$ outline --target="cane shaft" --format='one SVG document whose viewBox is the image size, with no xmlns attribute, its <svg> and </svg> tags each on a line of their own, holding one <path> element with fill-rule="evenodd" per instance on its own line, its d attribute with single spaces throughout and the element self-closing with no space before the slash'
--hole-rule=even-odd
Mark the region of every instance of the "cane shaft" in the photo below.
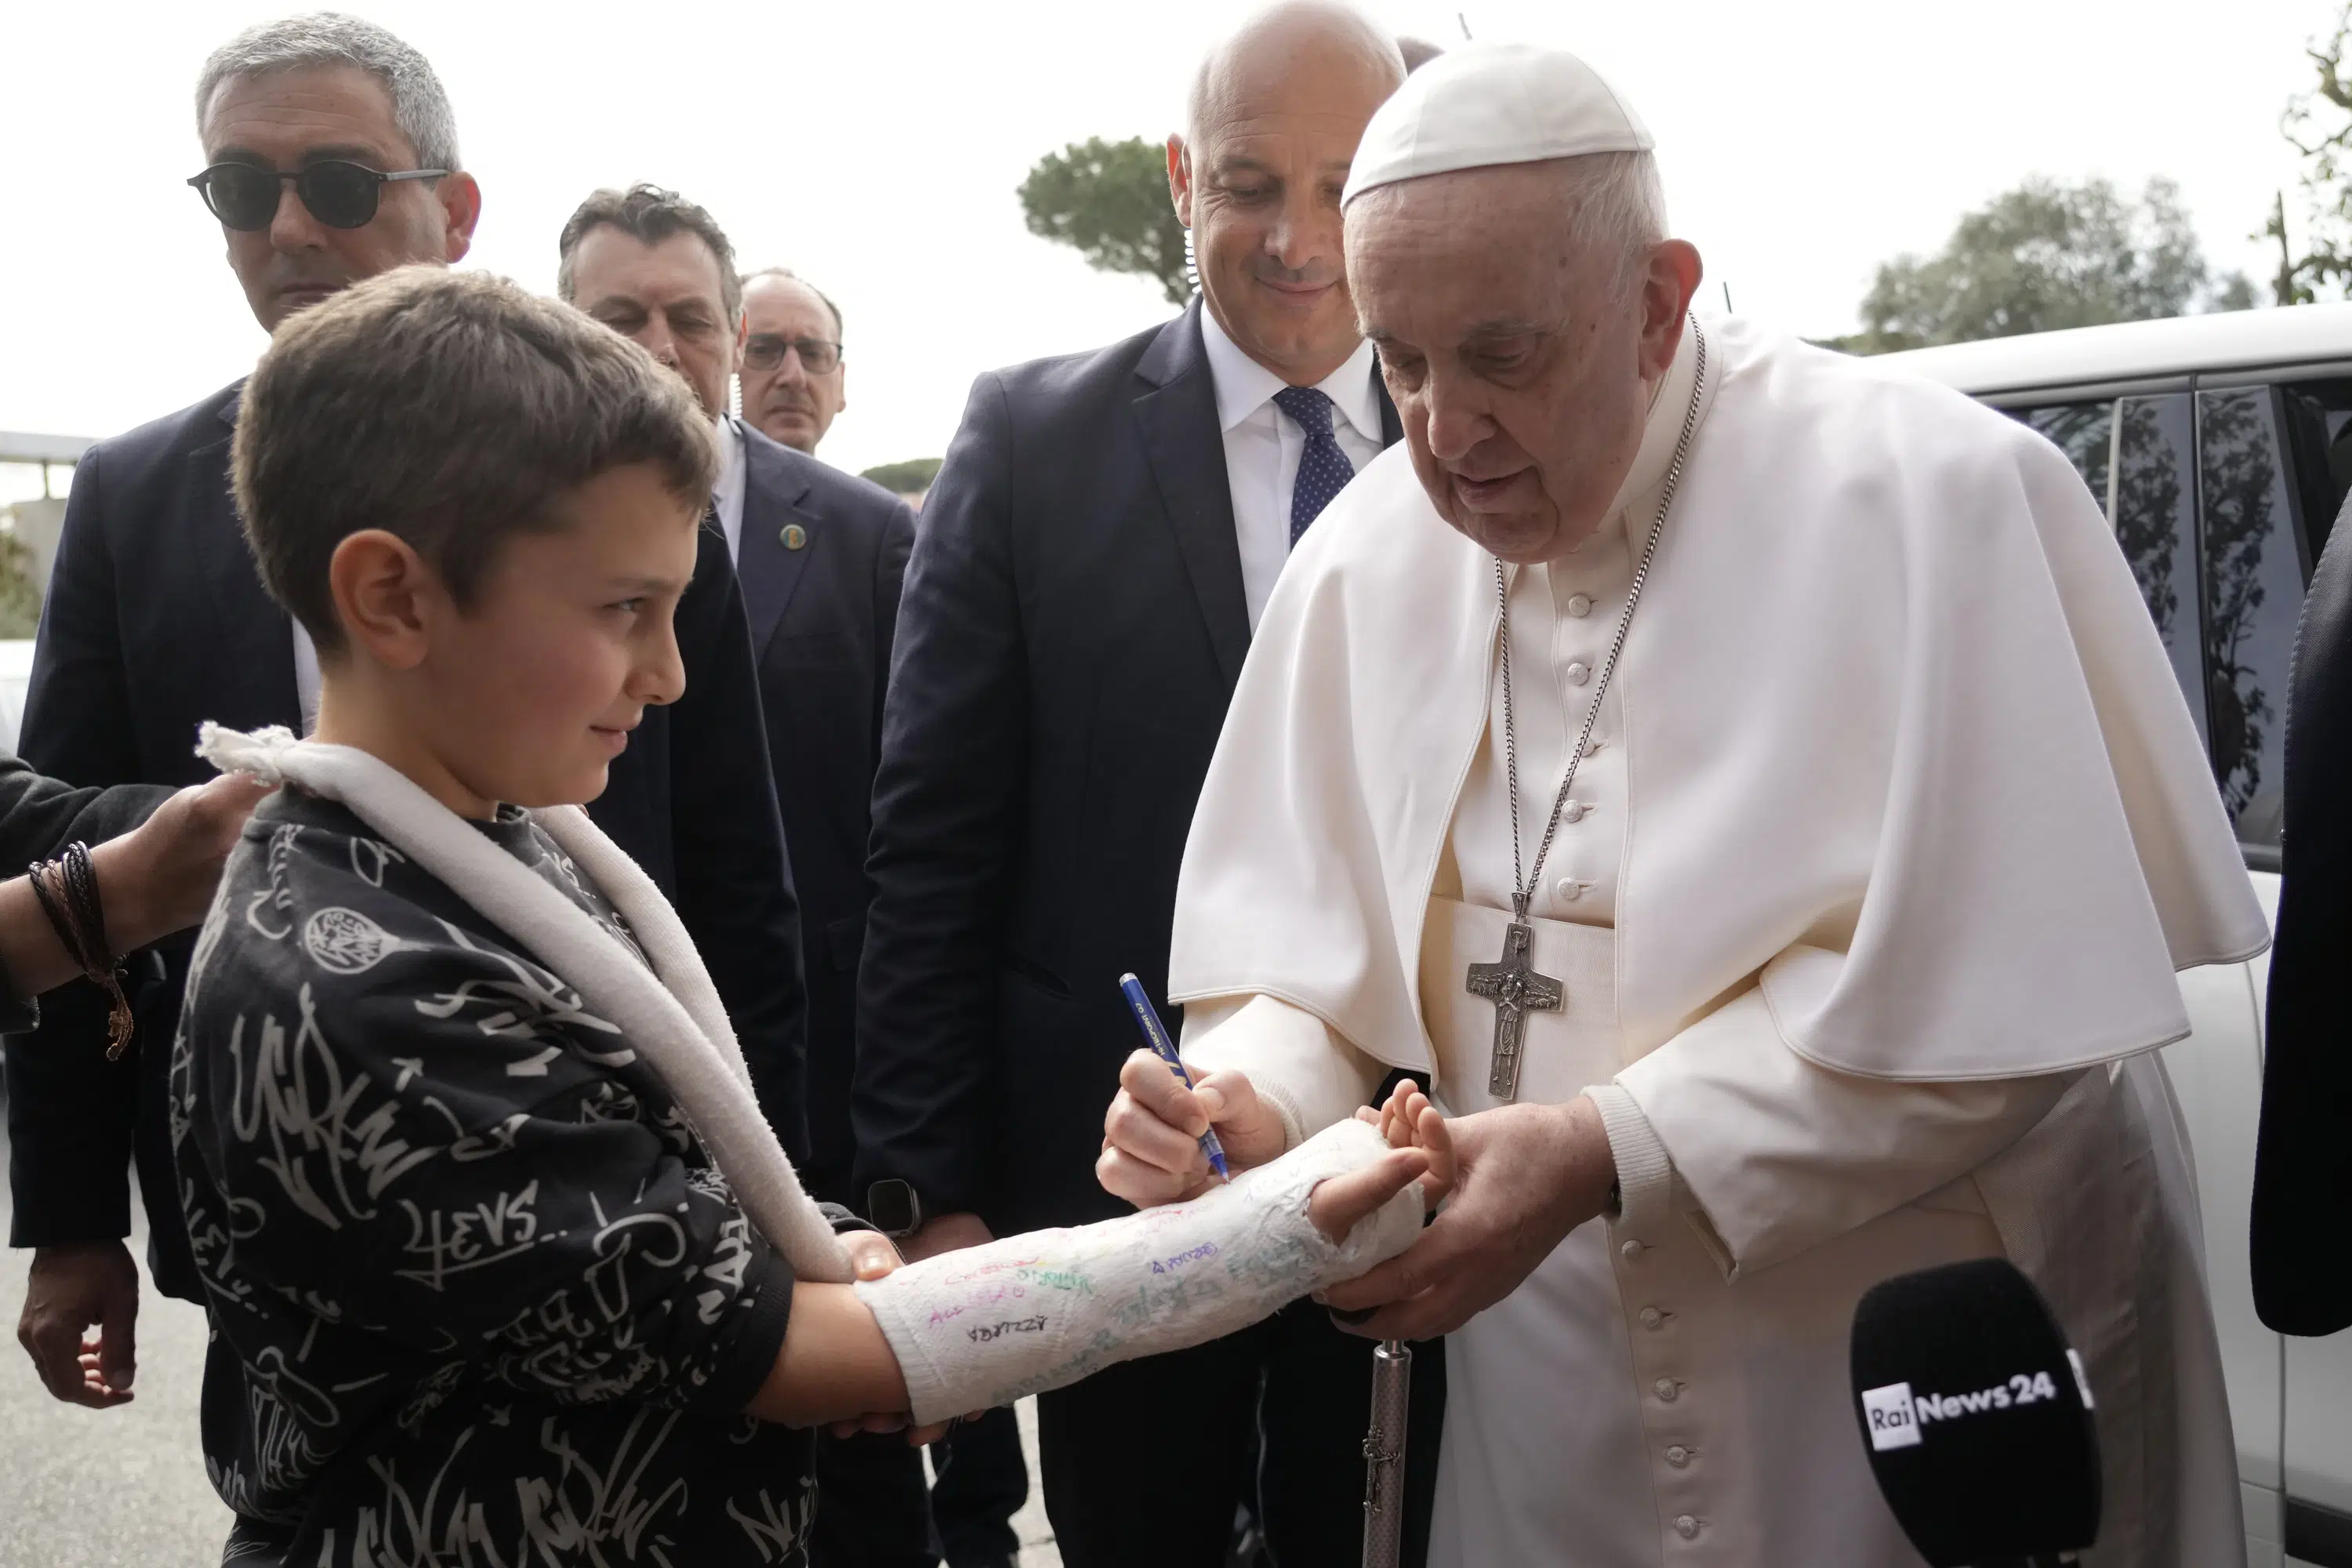
<svg viewBox="0 0 2352 1568">
<path fill-rule="evenodd" d="M 1403 1476 L 1412 1362 L 1412 1350 L 1401 1342 L 1384 1342 L 1373 1350 L 1370 1424 L 1364 1449 L 1367 1463 L 1362 1568 L 1399 1568 L 1402 1541 L 1404 1501 Z"/>
</svg>

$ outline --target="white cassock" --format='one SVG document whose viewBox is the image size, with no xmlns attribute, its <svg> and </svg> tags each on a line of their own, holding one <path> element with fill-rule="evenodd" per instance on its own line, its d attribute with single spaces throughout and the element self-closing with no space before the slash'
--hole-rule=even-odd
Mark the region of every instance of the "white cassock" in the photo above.
<svg viewBox="0 0 2352 1568">
<path fill-rule="evenodd" d="M 1918 1561 L 1873 1486 L 1850 1401 L 1846 1338 L 1860 1293 L 1889 1274 L 2003 1253 L 2036 1280 L 2089 1365 L 2107 1473 L 2100 1563 L 2211 1565 L 2242 1560 L 2233 1447 L 2201 1268 L 2193 1175 L 2159 1047 L 2189 1032 L 2174 969 L 2249 957 L 2268 937 L 2184 704 L 2124 558 L 2074 468 L 2039 436 L 1953 393 L 1730 322 L 1706 328 L 1711 363 L 1685 474 L 1533 906 L 1534 967 L 1564 982 L 1565 1008 L 1528 1016 L 1519 1099 L 1600 1104 L 1621 1178 L 1622 1214 L 1576 1231 L 1513 1294 L 1453 1336 L 1432 1561 L 1442 1565 L 1910 1564 Z M 1512 876 L 1493 559 L 1441 521 L 1400 446 L 1371 465 L 1325 512 L 1286 571 L 1253 645 L 1196 816 L 1179 888 L 1170 994 L 1186 1005 L 1185 1056 L 1199 1067 L 1246 1069 L 1298 1137 L 1350 1113 L 1391 1066 L 1427 1075 L 1449 1113 L 1485 1110 L 1495 1011 L 1465 989 L 1466 965 L 1501 956 Z M 1613 518 L 1576 553 L 1510 574 L 1525 841 L 1531 857 L 1649 531 L 1695 381 L 1696 337 L 1687 331 Z"/>
</svg>

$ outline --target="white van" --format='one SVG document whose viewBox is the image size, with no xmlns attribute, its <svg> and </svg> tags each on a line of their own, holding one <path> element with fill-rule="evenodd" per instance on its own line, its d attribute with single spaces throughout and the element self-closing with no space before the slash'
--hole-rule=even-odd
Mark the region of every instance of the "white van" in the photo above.
<svg viewBox="0 0 2352 1568">
<path fill-rule="evenodd" d="M 2111 325 L 1916 351 L 1883 361 L 1967 393 L 2044 433 L 2070 456 L 2106 508 L 2200 728 L 2259 896 L 2275 918 L 2284 731 L 2294 631 L 2311 567 L 2352 484 L 2352 303 Z M 2265 1330 L 2253 1311 L 2248 1258 L 2249 1212 L 2258 1116 L 2266 961 L 2189 972 L 2180 978 L 2196 1033 L 2165 1053 L 2190 1126 L 2253 1568 L 2352 1568 L 2352 1331 L 2322 1340 L 2286 1338 Z M 2352 1245 L 2350 1236 L 2311 1237 L 2317 1247 Z"/>
</svg>

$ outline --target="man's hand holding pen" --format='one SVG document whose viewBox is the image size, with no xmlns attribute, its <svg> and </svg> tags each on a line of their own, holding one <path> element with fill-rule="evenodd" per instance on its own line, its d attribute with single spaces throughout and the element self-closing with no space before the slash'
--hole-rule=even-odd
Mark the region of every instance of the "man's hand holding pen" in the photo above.
<svg viewBox="0 0 2352 1568">
<path fill-rule="evenodd" d="M 1118 1092 L 1106 1115 L 1105 1136 L 1096 1172 L 1104 1189 L 1142 1208 L 1188 1198 L 1206 1189 L 1213 1177 L 1199 1139 L 1213 1127 L 1233 1172 L 1268 1163 L 1286 1152 L 1286 1133 L 1277 1111 L 1257 1096 L 1245 1073 L 1213 1072 L 1188 1089 L 1152 1050 L 1138 1050 L 1123 1064 Z"/>
</svg>

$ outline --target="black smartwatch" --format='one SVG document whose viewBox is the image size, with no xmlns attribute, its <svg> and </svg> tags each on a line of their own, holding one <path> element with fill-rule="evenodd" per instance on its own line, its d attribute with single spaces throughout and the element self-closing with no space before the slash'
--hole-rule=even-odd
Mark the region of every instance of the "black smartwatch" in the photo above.
<svg viewBox="0 0 2352 1568">
<path fill-rule="evenodd" d="M 923 1217 L 921 1202 L 914 1187 L 906 1181 L 893 1178 L 869 1184 L 867 1194 L 867 1219 L 877 1230 L 895 1239 L 909 1236 L 920 1228 Z"/>
</svg>

